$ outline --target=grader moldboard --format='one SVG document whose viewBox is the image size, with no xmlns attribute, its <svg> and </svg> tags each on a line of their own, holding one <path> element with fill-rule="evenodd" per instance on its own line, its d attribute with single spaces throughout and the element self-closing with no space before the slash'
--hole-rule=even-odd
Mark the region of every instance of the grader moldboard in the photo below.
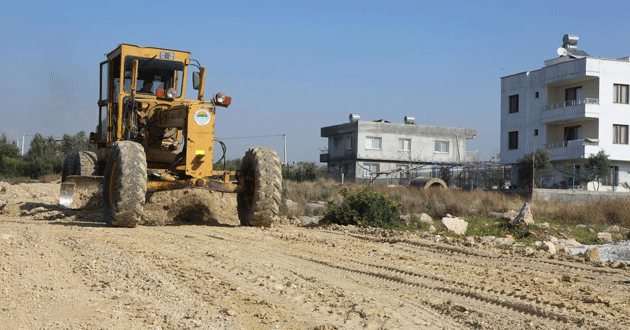
<svg viewBox="0 0 630 330">
<path fill-rule="evenodd" d="M 279 158 L 274 150 L 264 147 L 253 147 L 245 153 L 240 171 L 213 171 L 213 149 L 215 141 L 221 145 L 225 160 L 225 145 L 215 137 L 214 131 L 216 107 L 228 107 L 232 99 L 219 92 L 210 100 L 204 100 L 205 70 L 188 52 L 121 44 L 106 56 L 107 60 L 100 64 L 99 122 L 95 132 L 90 134 L 90 141 L 97 146 L 96 152 L 84 151 L 70 155 L 65 160 L 62 176 L 60 203 L 67 207 L 82 207 L 76 195 L 78 191 L 96 188 L 102 181 L 103 189 L 104 219 L 111 226 L 134 227 L 141 221 L 147 192 L 197 187 L 215 191 L 236 193 L 239 217 L 242 225 L 257 226 L 269 226 L 278 219 L 281 189 L 281 171 Z M 185 99 L 187 71 L 190 64 L 199 70 L 192 73 L 193 89 L 198 91 L 197 100 Z"/>
</svg>

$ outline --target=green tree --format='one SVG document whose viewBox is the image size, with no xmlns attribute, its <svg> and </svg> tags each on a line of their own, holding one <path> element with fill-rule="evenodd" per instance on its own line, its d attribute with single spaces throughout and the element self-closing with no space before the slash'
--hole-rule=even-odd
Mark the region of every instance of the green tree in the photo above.
<svg viewBox="0 0 630 330">
<path fill-rule="evenodd" d="M 549 180 L 552 176 L 552 167 L 549 152 L 545 149 L 540 148 L 533 152 L 525 155 L 524 157 L 517 160 L 517 165 L 519 168 L 519 173 L 521 182 L 525 181 L 525 186 L 532 182 L 532 163 L 534 160 L 534 168 L 535 172 L 533 174 L 535 177 L 537 186 L 542 186 L 544 182 Z"/>
<path fill-rule="evenodd" d="M 600 150 L 597 154 L 591 154 L 585 166 L 589 180 L 597 182 L 597 186 L 596 190 L 598 191 L 600 186 L 601 181 L 608 176 L 610 169 L 610 163 L 609 156 L 605 154 L 604 150 Z"/>
<path fill-rule="evenodd" d="M 64 134 L 61 140 L 60 145 L 61 152 L 67 155 L 81 151 L 93 149 L 90 143 L 89 138 L 83 130 L 74 135 Z"/>
<path fill-rule="evenodd" d="M 21 157 L 19 153 L 19 150 L 15 142 L 9 142 L 7 135 L 3 132 L 0 136 L 0 176 L 9 177 L 14 177 L 18 175 L 21 162 Z"/>
<path fill-rule="evenodd" d="M 312 162 L 299 162 L 292 165 L 282 165 L 282 171 L 283 179 L 286 179 L 300 182 L 305 181 L 312 181 L 316 179 L 318 170 L 316 165 Z"/>
<path fill-rule="evenodd" d="M 36 133 L 31 141 L 29 149 L 24 159 L 26 163 L 24 167 L 24 175 L 34 178 L 40 177 L 46 174 L 56 173 L 60 173 L 63 167 L 63 162 L 66 156 L 61 152 L 60 147 L 55 138 L 52 135 L 45 139 L 40 133 Z"/>
</svg>

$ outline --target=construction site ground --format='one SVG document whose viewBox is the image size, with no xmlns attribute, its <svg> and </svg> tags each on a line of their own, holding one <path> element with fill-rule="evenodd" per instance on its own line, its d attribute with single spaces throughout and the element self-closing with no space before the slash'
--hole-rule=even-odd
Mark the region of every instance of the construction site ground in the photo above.
<svg viewBox="0 0 630 330">
<path fill-rule="evenodd" d="M 0 214 L 0 323 L 3 329 L 628 329 L 630 325 L 630 271 L 627 267 L 613 268 L 604 264 L 588 263 L 577 257 L 547 254 L 541 251 L 527 255 L 517 250 L 507 250 L 425 235 L 343 226 L 309 227 L 285 222 L 272 228 L 239 227 L 233 195 L 193 191 L 166 192 L 150 196 L 145 215 L 146 223 L 135 228 L 111 228 L 102 223 L 101 210 L 96 201 L 84 211 L 58 208 L 59 184 L 32 183 L 0 186 L 0 204 L 19 206 L 19 212 Z"/>
</svg>

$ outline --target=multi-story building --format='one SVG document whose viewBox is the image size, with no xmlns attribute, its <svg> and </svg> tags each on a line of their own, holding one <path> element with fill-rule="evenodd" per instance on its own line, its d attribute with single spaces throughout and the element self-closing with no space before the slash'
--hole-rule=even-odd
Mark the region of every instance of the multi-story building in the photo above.
<svg viewBox="0 0 630 330">
<path fill-rule="evenodd" d="M 327 163 L 329 173 L 338 174 L 343 174 L 347 180 L 362 182 L 370 180 L 376 174 L 402 170 L 388 177 L 395 179 L 405 179 L 410 174 L 404 169 L 411 169 L 423 164 L 460 164 L 470 160 L 466 151 L 466 140 L 476 138 L 476 130 L 468 128 L 457 128 L 417 125 L 412 117 L 404 117 L 404 123 L 392 123 L 384 120 L 368 121 L 360 120 L 359 116 L 350 114 L 350 122 L 321 128 L 321 137 L 328 138 L 328 148 L 326 153 L 320 155 L 320 162 Z M 379 178 L 376 182 L 387 180 L 385 175 Z"/>
<path fill-rule="evenodd" d="M 609 190 L 618 185 L 630 180 L 630 147 L 628 143 L 628 130 L 630 123 L 629 87 L 630 83 L 630 57 L 615 59 L 608 59 L 591 56 L 577 48 L 578 36 L 564 35 L 563 46 L 557 50 L 559 56 L 545 61 L 541 69 L 501 77 L 501 164 L 514 164 L 520 158 L 536 149 L 543 148 L 548 150 L 554 168 L 560 170 L 573 168 L 579 174 L 589 156 L 603 150 L 608 155 L 612 165 L 610 178 L 607 179 L 605 190 Z M 558 182 L 562 180 L 562 175 L 556 175 L 553 181 Z"/>
</svg>

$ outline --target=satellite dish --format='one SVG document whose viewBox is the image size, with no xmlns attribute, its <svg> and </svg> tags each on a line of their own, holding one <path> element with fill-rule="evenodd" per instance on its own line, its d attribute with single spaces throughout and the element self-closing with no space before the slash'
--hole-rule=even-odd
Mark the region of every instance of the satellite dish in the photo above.
<svg viewBox="0 0 630 330">
<path fill-rule="evenodd" d="M 568 54 L 566 49 L 562 47 L 559 47 L 557 50 L 557 54 L 560 56 L 564 56 Z"/>
</svg>

